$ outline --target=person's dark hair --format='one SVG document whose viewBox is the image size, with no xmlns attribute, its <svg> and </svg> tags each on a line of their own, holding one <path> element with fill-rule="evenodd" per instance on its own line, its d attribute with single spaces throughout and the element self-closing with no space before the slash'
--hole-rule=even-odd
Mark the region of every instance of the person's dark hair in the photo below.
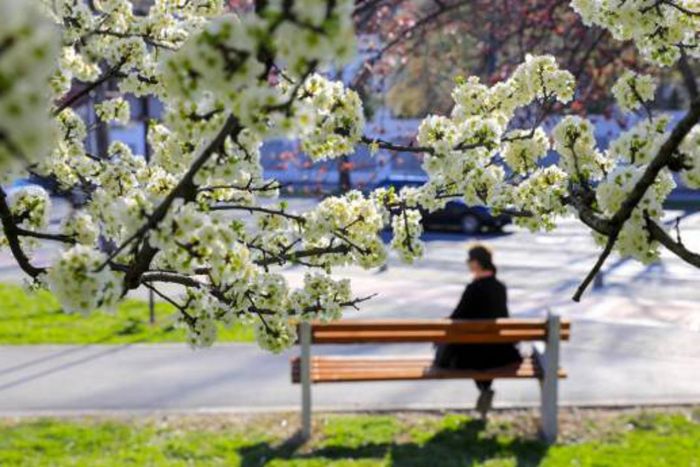
<svg viewBox="0 0 700 467">
<path fill-rule="evenodd" d="M 474 261 L 478 263 L 483 269 L 492 271 L 496 274 L 496 267 L 493 262 L 492 258 L 492 254 L 490 250 L 486 247 L 478 244 L 471 247 L 468 252 L 468 261 Z"/>
</svg>

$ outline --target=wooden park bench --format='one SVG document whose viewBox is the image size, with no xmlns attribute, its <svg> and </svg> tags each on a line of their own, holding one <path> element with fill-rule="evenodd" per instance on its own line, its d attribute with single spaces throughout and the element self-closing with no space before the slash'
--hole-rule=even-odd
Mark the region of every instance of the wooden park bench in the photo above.
<svg viewBox="0 0 700 467">
<path fill-rule="evenodd" d="M 302 436 L 308 438 L 311 433 L 311 385 L 321 383 L 375 381 L 453 379 L 489 380 L 506 378 L 523 379 L 538 379 L 541 387 L 541 409 L 540 428 L 543 438 L 549 442 L 555 441 L 557 434 L 557 406 L 558 378 L 567 377 L 559 367 L 559 344 L 561 340 L 568 340 L 570 335 L 570 322 L 550 313 L 546 319 L 455 320 L 443 319 L 397 320 L 346 320 L 327 323 L 304 323 L 300 325 L 299 336 L 301 355 L 292 359 L 292 382 L 302 384 Z M 448 343 L 483 344 L 529 342 L 535 343 L 532 357 L 523 358 L 522 363 L 500 368 L 481 370 L 442 369 L 432 366 L 433 356 L 418 357 L 396 356 L 311 356 L 311 344 L 374 344 L 397 343 Z"/>
</svg>

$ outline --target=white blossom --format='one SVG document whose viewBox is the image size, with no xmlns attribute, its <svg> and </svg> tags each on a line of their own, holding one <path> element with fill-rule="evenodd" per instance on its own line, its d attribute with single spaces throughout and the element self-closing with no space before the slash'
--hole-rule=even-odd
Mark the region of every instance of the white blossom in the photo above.
<svg viewBox="0 0 700 467">
<path fill-rule="evenodd" d="M 643 120 L 629 130 L 624 132 L 611 142 L 607 152 L 607 158 L 636 165 L 644 165 L 649 163 L 653 159 L 668 136 L 667 128 L 671 119 L 667 116 L 662 116 L 649 120 Z"/>
<path fill-rule="evenodd" d="M 652 186 L 645 193 L 642 199 L 622 228 L 615 246 L 622 256 L 631 256 L 645 263 L 652 262 L 658 258 L 658 243 L 649 241 L 649 235 L 646 229 L 646 219 L 660 220 L 663 215 L 663 202 L 675 186 L 673 179 L 668 171 L 663 171 Z M 596 198 L 601 209 L 606 213 L 611 215 L 618 211 L 640 178 L 646 166 L 619 166 L 602 180 L 596 189 Z"/>
<path fill-rule="evenodd" d="M 424 246 L 420 239 L 423 230 L 420 213 L 417 209 L 406 209 L 399 215 L 394 216 L 392 220 L 392 226 L 393 236 L 391 244 L 392 248 L 396 249 L 401 256 L 405 261 L 410 263 L 423 255 L 424 250 Z"/>
<path fill-rule="evenodd" d="M 114 121 L 124 125 L 130 121 L 130 107 L 127 101 L 120 97 L 111 99 L 98 104 L 95 107 L 96 113 L 100 119 L 106 122 Z"/>
<path fill-rule="evenodd" d="M 681 171 L 681 176 L 684 183 L 692 188 L 700 189 L 700 126 L 696 125 L 686 137 L 679 147 L 680 152 L 684 157 L 685 169 Z"/>
<path fill-rule="evenodd" d="M 516 172 L 521 173 L 525 173 L 537 167 L 538 161 L 545 156 L 549 146 L 549 141 L 547 136 L 542 128 L 536 128 L 531 135 L 529 131 L 523 130 L 518 130 L 511 132 L 507 135 L 508 141 L 504 144 L 503 151 L 503 157 L 510 168 Z"/>
<path fill-rule="evenodd" d="M 581 182 L 598 179 L 602 176 L 609 164 L 607 160 L 597 148 L 592 124 L 589 120 L 575 116 L 567 116 L 558 123 L 551 134 L 554 140 L 554 148 L 558 153 L 560 157 L 559 165 L 570 177 Z"/>
<path fill-rule="evenodd" d="M 648 0 L 632 0 L 621 2 L 610 0 L 572 0 L 571 5 L 581 16 L 585 25 L 600 25 L 609 30 L 617 40 L 632 40 L 647 59 L 654 63 L 665 66 L 673 64 L 680 56 L 680 46 L 684 47 L 692 54 L 697 54 L 698 37 L 697 32 L 700 28 L 700 16 L 689 12 L 698 11 L 698 4 L 694 1 L 655 2 Z"/>
<path fill-rule="evenodd" d="M 306 105 L 307 109 L 297 110 L 299 118 L 299 128 L 298 133 L 300 137 L 302 150 L 314 160 L 319 160 L 352 153 L 355 146 L 360 140 L 365 125 L 362 104 L 356 91 L 345 89 L 341 82 L 331 82 L 319 75 L 313 75 L 304 81 L 303 92 L 304 98 L 298 101 L 296 105 L 301 107 Z"/>
<path fill-rule="evenodd" d="M 23 169 L 24 165 L 38 162 L 48 155 L 51 132 L 49 79 L 55 68 L 55 62 L 60 42 L 56 29 L 41 14 L 35 2 L 20 0 L 0 0 L 0 43 L 2 47 L 0 54 L 0 183 L 6 183 L 26 173 Z"/>
<path fill-rule="evenodd" d="M 626 71 L 616 82 L 612 88 L 612 92 L 620 108 L 625 111 L 632 111 L 642 106 L 647 102 L 653 100 L 656 87 L 656 83 L 652 77 L 648 75 L 639 75 L 630 71 Z"/>
<path fill-rule="evenodd" d="M 65 311 L 71 313 L 75 312 L 85 314 L 89 313 L 99 308 L 109 309 L 113 307 L 121 297 L 121 274 L 103 266 L 107 258 L 104 254 L 84 245 L 76 245 L 63 253 L 53 264 L 49 270 L 46 280 L 49 288 L 54 294 Z"/>
</svg>

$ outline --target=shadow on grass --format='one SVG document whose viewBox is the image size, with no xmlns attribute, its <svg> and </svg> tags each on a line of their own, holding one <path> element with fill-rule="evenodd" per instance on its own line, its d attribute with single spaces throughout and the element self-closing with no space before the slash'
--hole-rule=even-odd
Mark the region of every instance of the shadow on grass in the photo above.
<svg viewBox="0 0 700 467">
<path fill-rule="evenodd" d="M 502 438 L 484 434 L 485 424 L 481 421 L 468 419 L 455 428 L 447 428 L 437 432 L 428 440 L 420 444 L 415 442 L 366 443 L 358 446 L 330 445 L 323 446 L 306 451 L 299 451 L 304 444 L 298 434 L 279 445 L 260 443 L 244 447 L 238 451 L 242 460 L 241 467 L 254 467 L 265 465 L 274 460 L 312 460 L 328 462 L 342 460 L 383 460 L 394 466 L 466 466 L 484 462 L 493 459 L 512 459 L 518 467 L 538 466 L 548 450 L 544 443 L 535 440 Z"/>
</svg>

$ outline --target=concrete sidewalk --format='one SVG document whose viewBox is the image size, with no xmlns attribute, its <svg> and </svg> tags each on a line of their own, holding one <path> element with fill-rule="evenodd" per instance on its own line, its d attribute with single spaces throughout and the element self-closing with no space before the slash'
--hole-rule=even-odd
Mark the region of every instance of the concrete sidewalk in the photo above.
<svg viewBox="0 0 700 467">
<path fill-rule="evenodd" d="M 290 383 L 289 357 L 295 352 L 274 356 L 248 344 L 222 344 L 206 350 L 192 351 L 185 344 L 114 346 L 0 346 L 0 412 L 4 415 L 28 415 L 111 411 L 224 410 L 241 411 L 298 409 L 300 396 L 299 388 Z M 572 325 L 572 341 L 563 345 L 563 364 L 570 376 L 561 383 L 560 403 L 578 405 L 700 403 L 700 333 L 673 328 L 615 324 L 577 319 Z M 472 408 L 476 393 L 470 381 L 429 381 L 419 382 L 364 383 L 323 385 L 314 387 L 314 408 L 331 410 L 419 408 Z M 538 403 L 539 391 L 536 381 L 498 381 L 496 406 L 530 406 Z M 376 355 L 383 354 L 423 354 L 431 352 L 431 347 L 422 345 L 367 346 L 348 347 L 315 347 L 314 352 Z"/>
</svg>

